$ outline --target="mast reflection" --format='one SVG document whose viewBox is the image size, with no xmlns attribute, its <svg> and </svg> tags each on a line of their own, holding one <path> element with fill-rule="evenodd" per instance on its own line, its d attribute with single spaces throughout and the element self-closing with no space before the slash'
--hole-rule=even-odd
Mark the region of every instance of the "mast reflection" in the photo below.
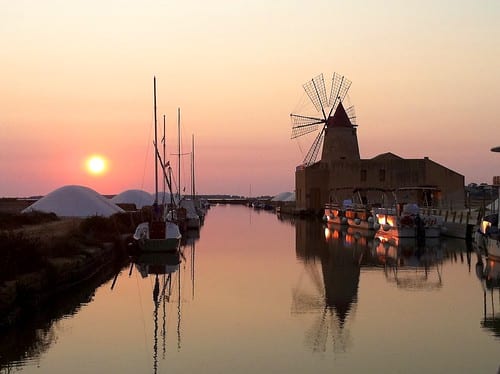
<svg viewBox="0 0 500 374">
<path fill-rule="evenodd" d="M 165 361 L 167 354 L 167 335 L 169 315 L 176 319 L 176 345 L 177 351 L 181 351 L 182 325 L 182 292 L 185 285 L 181 285 L 181 272 L 186 270 L 188 262 L 190 267 L 191 293 L 193 300 L 195 293 L 195 274 L 194 270 L 195 252 L 195 245 L 199 238 L 199 230 L 187 230 L 181 239 L 181 250 L 177 252 L 142 252 L 131 257 L 131 265 L 129 275 L 131 277 L 134 265 L 142 279 L 152 279 L 153 323 L 153 353 L 152 357 L 153 367 L 153 373 L 157 374 L 159 365 L 159 350 L 161 346 L 161 359 Z"/>
<path fill-rule="evenodd" d="M 481 284 L 483 292 L 483 318 L 481 321 L 481 327 L 494 335 L 497 339 L 500 338 L 500 260 L 495 257 L 485 257 L 484 261 L 481 253 L 476 252 L 477 257 L 476 268 L 476 274 Z"/>
</svg>

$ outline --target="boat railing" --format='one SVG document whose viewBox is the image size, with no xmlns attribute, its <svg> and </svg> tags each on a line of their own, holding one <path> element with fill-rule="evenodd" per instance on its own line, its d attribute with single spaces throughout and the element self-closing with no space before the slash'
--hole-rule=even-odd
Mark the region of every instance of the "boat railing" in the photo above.
<svg viewBox="0 0 500 374">
<path fill-rule="evenodd" d="M 325 209 L 342 209 L 342 205 L 338 203 L 326 203 L 325 205 Z"/>
<path fill-rule="evenodd" d="M 444 222 L 447 222 L 463 224 L 470 224 L 474 225 L 479 223 L 481 219 L 479 211 L 463 210 L 460 211 L 444 209 L 434 208 L 420 208 L 420 214 L 423 215 L 431 216 L 433 215 L 442 217 Z"/>
</svg>

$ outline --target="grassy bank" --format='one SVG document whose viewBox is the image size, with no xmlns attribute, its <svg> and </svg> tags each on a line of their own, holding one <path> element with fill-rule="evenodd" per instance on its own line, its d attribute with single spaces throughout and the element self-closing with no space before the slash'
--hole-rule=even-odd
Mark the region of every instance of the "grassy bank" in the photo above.
<svg viewBox="0 0 500 374">
<path fill-rule="evenodd" d="M 33 214 L 1 213 L 0 218 L 0 309 L 0 328 L 12 325 L 22 315 L 25 310 L 41 304 L 57 293 L 79 285 L 100 273 L 127 260 L 127 245 L 137 222 L 141 220 L 141 213 L 130 213 L 118 214 L 108 218 L 97 216 L 81 219 L 62 219 L 52 214 L 38 213 Z"/>
</svg>

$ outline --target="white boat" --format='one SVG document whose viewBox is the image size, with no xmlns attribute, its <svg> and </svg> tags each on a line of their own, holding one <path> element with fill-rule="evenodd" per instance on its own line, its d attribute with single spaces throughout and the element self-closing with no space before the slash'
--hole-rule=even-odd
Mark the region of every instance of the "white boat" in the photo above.
<svg viewBox="0 0 500 374">
<path fill-rule="evenodd" d="M 498 226 L 499 218 L 499 213 L 495 213 L 486 216 L 482 218 L 480 223 L 478 229 L 475 234 L 474 241 L 476 246 L 480 251 L 484 251 L 488 257 L 491 257 L 500 260 L 500 241 L 499 224 Z"/>
<path fill-rule="evenodd" d="M 379 188 L 355 188 L 353 191 L 353 203 L 347 207 L 346 212 L 347 221 L 349 226 L 355 229 L 359 229 L 371 231 L 371 230 L 379 230 L 379 225 L 376 221 L 373 210 L 374 207 L 378 207 L 385 206 L 386 196 L 387 191 Z"/>
<path fill-rule="evenodd" d="M 491 214 L 483 217 L 475 234 L 475 243 L 478 249 L 485 251 L 488 257 L 490 257 L 496 260 L 500 260 L 500 234 L 499 230 L 500 210 L 500 186 L 498 189 L 499 194 L 497 200 L 496 213 Z M 490 149 L 494 152 L 500 152 L 500 146 Z"/>
<path fill-rule="evenodd" d="M 180 202 L 180 207 L 184 208 L 186 211 L 186 228 L 189 229 L 199 229 L 201 225 L 201 221 L 199 216 L 197 212 L 194 200 L 185 198 L 183 198 Z"/>
<path fill-rule="evenodd" d="M 379 227 L 377 231 L 386 233 L 399 238 L 438 238 L 441 234 L 441 229 L 444 222 L 443 218 L 437 215 L 424 215 L 420 214 L 420 209 L 417 204 L 411 203 L 403 206 L 400 213 L 398 208 L 374 208 L 374 214 L 376 218 L 376 223 Z"/>
<path fill-rule="evenodd" d="M 155 136 L 154 140 L 155 174 L 155 199 L 153 205 L 152 217 L 150 221 L 139 224 L 133 236 L 141 250 L 147 252 L 178 251 L 180 246 L 181 238 L 179 227 L 176 223 L 168 219 L 169 215 L 164 204 L 159 204 L 158 195 L 158 162 L 161 163 L 164 178 L 169 178 L 165 171 L 165 166 L 162 161 L 158 152 L 156 102 L 156 80 L 154 77 L 154 116 Z M 171 187 L 170 181 L 167 179 L 170 191 Z"/>
</svg>

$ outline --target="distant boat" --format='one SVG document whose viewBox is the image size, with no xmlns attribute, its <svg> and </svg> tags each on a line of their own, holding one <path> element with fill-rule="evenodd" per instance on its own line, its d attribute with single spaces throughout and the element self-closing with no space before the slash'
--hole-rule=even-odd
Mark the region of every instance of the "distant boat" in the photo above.
<svg viewBox="0 0 500 374">
<path fill-rule="evenodd" d="M 164 179 L 169 177 L 165 172 L 165 167 L 159 155 L 158 148 L 156 102 L 156 78 L 154 78 L 154 116 L 155 136 L 154 140 L 155 160 L 155 199 L 153 205 L 152 215 L 151 219 L 147 222 L 140 223 L 137 227 L 133 237 L 137 242 L 140 249 L 146 252 L 178 251 L 182 235 L 181 235 L 178 224 L 168 219 L 169 215 L 165 203 L 159 204 L 158 197 L 158 162 L 161 163 Z M 171 185 L 167 178 L 167 182 L 171 193 Z"/>
</svg>

